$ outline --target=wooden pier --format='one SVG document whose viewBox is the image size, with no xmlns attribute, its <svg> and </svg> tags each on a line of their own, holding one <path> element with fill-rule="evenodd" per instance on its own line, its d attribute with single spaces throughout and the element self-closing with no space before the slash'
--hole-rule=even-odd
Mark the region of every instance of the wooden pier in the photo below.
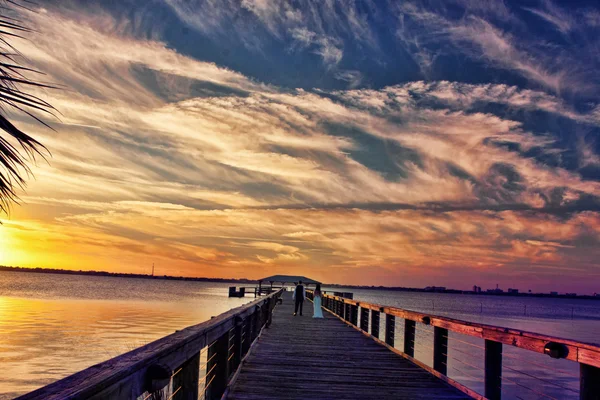
<svg viewBox="0 0 600 400">
<path fill-rule="evenodd" d="M 209 321 L 190 327 L 115 358 L 99 364 L 23 396 L 18 400 L 113 400 L 120 399 L 159 400 L 235 399 L 239 400 L 278 399 L 460 399 L 469 398 L 499 400 L 503 395 L 503 346 L 510 346 L 579 364 L 580 384 L 578 396 L 581 400 L 600 399 L 600 346 L 523 331 L 469 322 L 329 295 L 323 295 L 324 320 L 312 320 L 312 303 L 305 302 L 304 316 L 292 316 L 291 294 L 278 291 L 213 318 Z M 479 393 L 447 376 L 449 345 L 458 336 L 471 336 L 483 342 L 484 393 Z M 416 331 L 425 327 L 433 331 L 432 343 L 426 343 L 433 353 L 433 367 L 415 359 Z M 397 347 L 395 334 L 398 323 L 404 326 L 402 348 Z M 547 395 L 535 398 L 557 398 Z"/>
<path fill-rule="evenodd" d="M 293 316 L 294 306 L 290 292 L 283 295 L 283 304 L 275 309 L 271 328 L 265 331 L 244 363 L 226 398 L 234 400 L 303 399 L 378 399 L 470 399 L 470 397 L 402 357 L 398 356 L 341 321 L 331 313 L 324 313 L 325 319 L 312 319 L 313 309 L 311 302 L 305 302 L 303 316 Z"/>
</svg>

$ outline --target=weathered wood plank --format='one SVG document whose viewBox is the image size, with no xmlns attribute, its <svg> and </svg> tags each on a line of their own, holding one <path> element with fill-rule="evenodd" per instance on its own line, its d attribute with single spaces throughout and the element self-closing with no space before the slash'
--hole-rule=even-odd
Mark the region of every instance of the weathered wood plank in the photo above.
<svg viewBox="0 0 600 400">
<path fill-rule="evenodd" d="M 284 295 L 283 302 L 275 311 L 270 329 L 265 331 L 244 363 L 234 384 L 229 390 L 228 399 L 303 399 L 310 397 L 317 399 L 379 399 L 383 398 L 406 399 L 465 399 L 469 397 L 411 362 L 393 353 L 370 338 L 366 332 L 361 333 L 358 327 L 351 327 L 332 314 L 324 313 L 325 319 L 312 319 L 312 303 L 306 302 L 304 316 L 293 316 L 292 303 L 288 295 Z M 350 316 L 348 323 L 354 322 Z"/>
</svg>

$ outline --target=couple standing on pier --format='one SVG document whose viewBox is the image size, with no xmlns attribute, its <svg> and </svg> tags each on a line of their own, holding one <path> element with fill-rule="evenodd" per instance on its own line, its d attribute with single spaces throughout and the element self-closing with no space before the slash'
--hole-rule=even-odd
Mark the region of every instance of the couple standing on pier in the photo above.
<svg viewBox="0 0 600 400">
<path fill-rule="evenodd" d="M 293 292 L 293 300 L 295 300 L 295 310 L 293 315 L 296 316 L 299 310 L 299 315 L 302 316 L 303 303 L 306 297 L 305 287 L 303 286 L 302 281 L 299 281 Z M 323 318 L 321 306 L 322 300 L 322 294 L 320 284 L 317 285 L 313 293 L 313 301 L 314 311 L 313 318 Z"/>
</svg>

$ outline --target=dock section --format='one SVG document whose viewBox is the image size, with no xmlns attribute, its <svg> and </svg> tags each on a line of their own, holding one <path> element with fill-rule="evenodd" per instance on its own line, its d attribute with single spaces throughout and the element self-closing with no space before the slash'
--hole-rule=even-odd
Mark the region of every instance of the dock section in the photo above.
<svg viewBox="0 0 600 400">
<path fill-rule="evenodd" d="M 290 292 L 283 294 L 283 302 L 274 309 L 272 326 L 263 332 L 251 353 L 244 362 L 227 398 L 234 400 L 283 399 L 392 399 L 467 399 L 471 398 L 409 361 L 391 352 L 328 312 L 324 312 L 325 319 L 313 319 L 313 303 L 305 300 L 303 316 L 293 316 L 293 300 Z"/>
<path fill-rule="evenodd" d="M 304 303 L 304 316 L 293 316 L 293 304 L 290 293 L 282 288 L 195 326 L 187 328 L 22 396 L 19 400 L 194 400 L 332 399 L 466 399 L 534 398 L 600 400 L 600 346 L 531 332 L 465 321 L 325 294 L 322 299 L 325 319 L 312 319 L 313 307 L 309 300 Z M 579 370 L 579 390 L 565 386 L 568 382 L 549 379 L 543 370 L 534 373 L 506 361 L 516 358 L 503 349 L 508 346 L 522 352 L 519 363 L 530 363 L 528 355 L 535 355 L 538 367 L 542 354 L 556 372 L 563 363 L 576 363 Z M 471 365 L 463 352 L 450 346 L 455 342 L 478 346 L 483 394 L 447 376 L 453 361 Z M 431 350 L 432 365 L 421 362 L 414 356 L 417 343 Z M 505 371 L 541 381 L 545 386 L 541 388 L 519 382 Z M 401 324 L 403 340 L 396 342 L 396 327 Z M 419 337 L 416 332 L 427 329 L 433 336 Z M 468 336 L 481 344 L 464 342 Z M 307 297 L 312 298 L 313 292 L 307 289 Z"/>
</svg>

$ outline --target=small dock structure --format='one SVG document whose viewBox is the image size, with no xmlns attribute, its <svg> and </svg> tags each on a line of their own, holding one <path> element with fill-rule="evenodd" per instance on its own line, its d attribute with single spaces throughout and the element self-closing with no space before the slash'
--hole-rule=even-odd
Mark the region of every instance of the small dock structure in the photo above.
<svg viewBox="0 0 600 400">
<path fill-rule="evenodd" d="M 321 283 L 317 281 L 303 276 L 283 275 L 276 275 L 267 277 L 258 280 L 258 294 L 260 295 L 264 293 L 269 294 L 281 288 L 292 285 L 296 285 L 300 282 L 302 282 L 304 286 L 308 288 L 311 285 L 315 286 Z"/>
<path fill-rule="evenodd" d="M 570 398 L 589 400 L 600 398 L 600 346 L 536 333 L 470 322 L 325 294 L 322 298 L 325 319 L 312 319 L 313 303 L 306 303 L 304 316 L 293 316 L 291 294 L 282 288 L 200 324 L 185 329 L 22 396 L 17 400 L 114 400 L 118 399 L 165 400 L 229 399 L 234 400 L 307 399 L 331 400 L 370 399 L 488 399 L 493 400 L 518 398 L 561 399 L 565 397 L 517 382 L 520 393 L 507 395 L 506 388 L 514 380 L 505 373 L 515 368 L 506 362 L 512 356 L 507 348 L 521 351 L 523 364 L 528 362 L 528 355 L 535 356 L 536 363 L 551 361 L 551 368 L 558 369 L 557 362 L 577 365 L 578 389 L 568 388 L 563 382 L 549 379 L 540 368 L 529 378 L 542 380 L 547 389 L 559 387 L 570 391 Z M 471 343 L 469 339 L 477 340 L 481 349 L 483 387 L 479 391 L 448 376 L 454 362 L 473 363 L 451 348 L 454 343 Z M 428 350 L 432 363 L 419 360 L 415 351 L 418 345 Z M 310 302 L 315 294 L 309 290 L 307 296 Z M 397 327 L 402 327 L 402 335 L 396 335 Z M 431 337 L 418 334 L 431 331 Z"/>
<path fill-rule="evenodd" d="M 283 275 L 275 275 L 259 279 L 256 287 L 240 287 L 238 291 L 236 287 L 229 287 L 229 297 L 244 297 L 246 291 L 250 293 L 254 292 L 254 298 L 264 295 L 269 295 L 278 290 L 290 285 L 295 285 L 301 281 L 308 289 L 311 285 L 315 286 L 321 282 L 303 276 Z"/>
<path fill-rule="evenodd" d="M 245 297 L 245 287 L 240 287 L 238 291 L 234 285 L 233 287 L 229 287 L 229 290 L 228 297 Z"/>
</svg>

